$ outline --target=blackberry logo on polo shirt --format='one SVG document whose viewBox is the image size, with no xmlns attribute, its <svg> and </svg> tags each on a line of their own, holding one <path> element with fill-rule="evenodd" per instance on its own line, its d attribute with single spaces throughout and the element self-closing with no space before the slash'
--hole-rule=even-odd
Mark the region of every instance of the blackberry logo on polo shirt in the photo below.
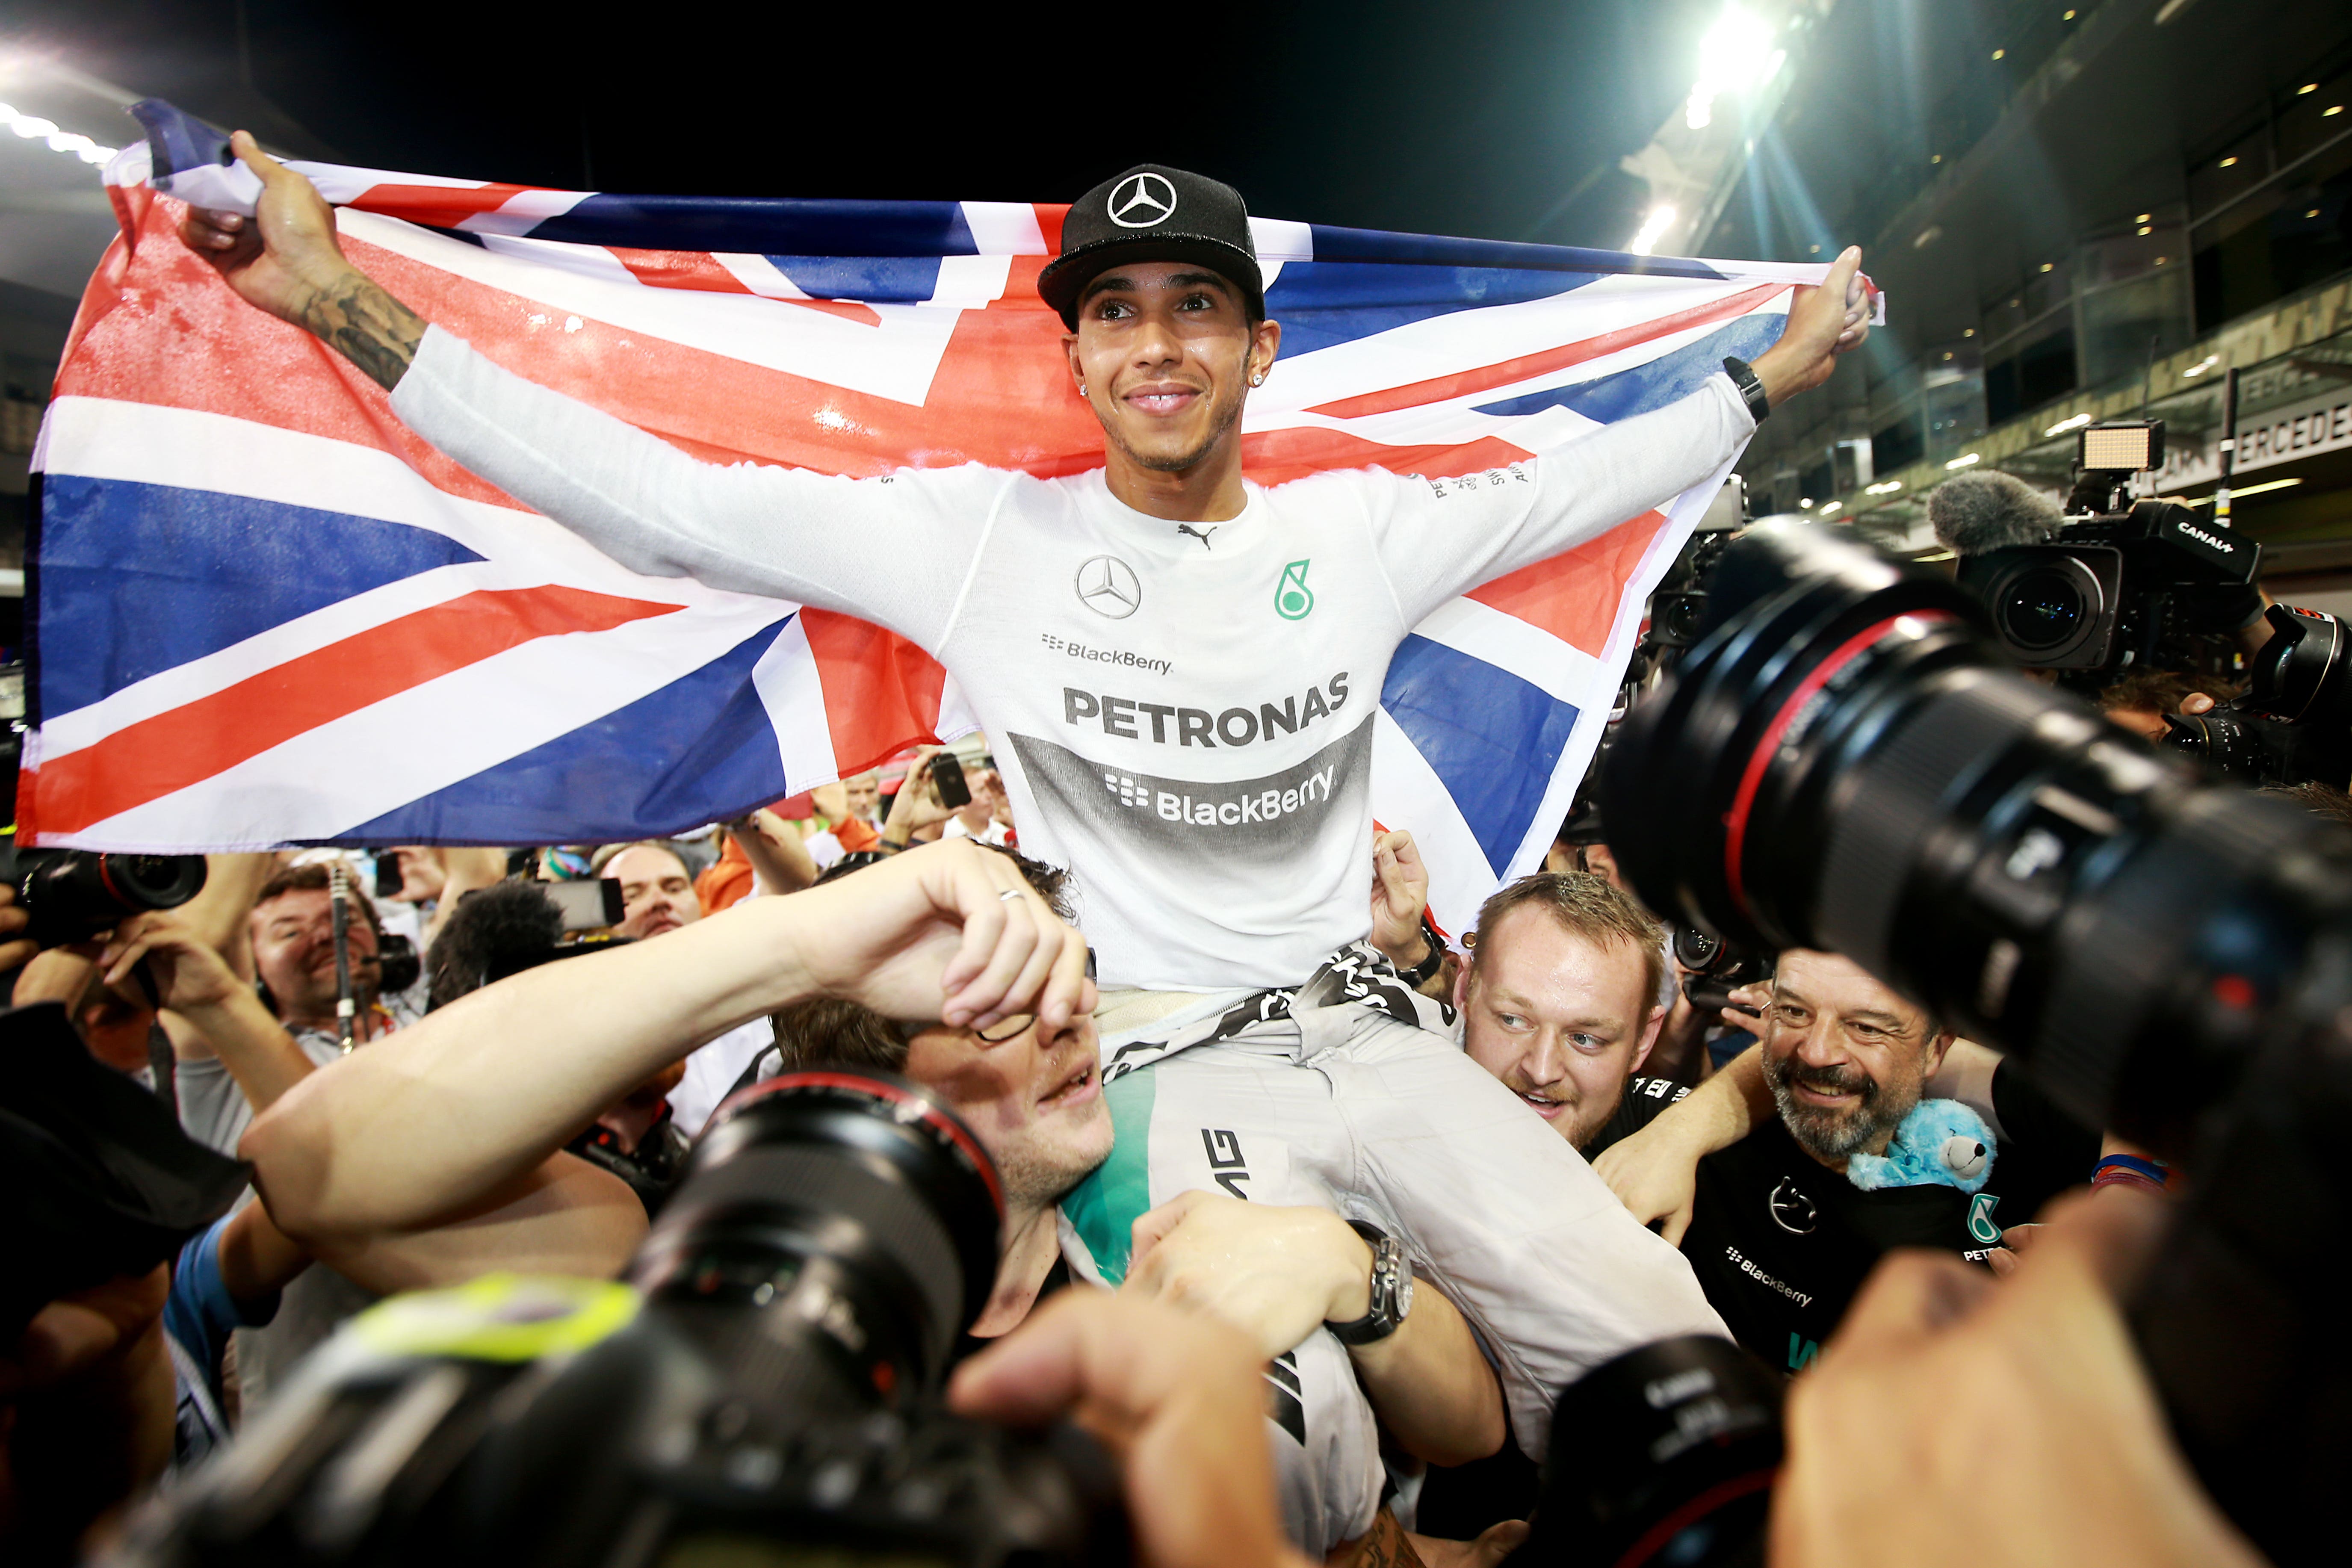
<svg viewBox="0 0 2352 1568">
<path fill-rule="evenodd" d="M 1369 786 L 1371 724 L 1360 722 L 1303 762 L 1265 775 L 1229 780 L 1174 778 L 1097 762 L 1051 742 L 1015 733 L 1008 737 L 1034 794 L 1048 812 L 1063 812 L 1114 841 L 1139 842 L 1147 853 L 1181 861 L 1209 855 L 1257 879 L 1268 862 L 1307 852 L 1330 813 L 1361 810 Z"/>
</svg>

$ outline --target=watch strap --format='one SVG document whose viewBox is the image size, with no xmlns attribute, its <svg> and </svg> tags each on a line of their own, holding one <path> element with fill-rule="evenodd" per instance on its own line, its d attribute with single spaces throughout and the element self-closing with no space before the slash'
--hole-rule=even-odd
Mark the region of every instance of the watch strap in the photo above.
<svg viewBox="0 0 2352 1568">
<path fill-rule="evenodd" d="M 1377 1227 L 1363 1221 L 1348 1220 L 1349 1225 L 1371 1247 L 1373 1257 L 1367 1313 L 1349 1322 L 1326 1322 L 1325 1327 L 1344 1345 L 1358 1347 L 1376 1342 L 1395 1332 L 1410 1311 L 1412 1290 L 1412 1268 L 1400 1243 Z"/>
<path fill-rule="evenodd" d="M 1723 367 L 1739 392 L 1754 421 L 1759 425 L 1769 416 L 1770 405 L 1764 386 L 1748 363 L 1737 357 L 1727 356 L 1721 361 Z"/>
<path fill-rule="evenodd" d="M 1424 919 L 1422 931 L 1428 952 L 1422 961 L 1409 969 L 1399 969 L 1399 977 L 1409 985 L 1416 987 L 1425 983 L 1436 974 L 1443 963 L 1446 950 L 1444 945 L 1433 932 Z"/>
</svg>

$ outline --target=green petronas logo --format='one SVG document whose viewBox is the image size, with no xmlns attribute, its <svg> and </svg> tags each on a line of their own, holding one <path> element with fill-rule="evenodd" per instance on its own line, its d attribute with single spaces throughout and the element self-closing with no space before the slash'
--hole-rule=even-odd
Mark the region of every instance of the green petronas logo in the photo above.
<svg viewBox="0 0 2352 1568">
<path fill-rule="evenodd" d="M 1997 1245 L 2001 1240 L 2002 1228 L 1992 1221 L 1992 1213 L 1999 1200 L 1995 1194 L 1980 1193 L 1974 1196 L 1968 1214 L 1967 1226 L 1973 1238 L 1988 1246 Z"/>
<path fill-rule="evenodd" d="M 1302 559 L 1285 565 L 1276 597 L 1276 611 L 1284 618 L 1296 621 L 1304 618 L 1314 607 L 1315 598 L 1305 581 L 1310 560 Z"/>
</svg>

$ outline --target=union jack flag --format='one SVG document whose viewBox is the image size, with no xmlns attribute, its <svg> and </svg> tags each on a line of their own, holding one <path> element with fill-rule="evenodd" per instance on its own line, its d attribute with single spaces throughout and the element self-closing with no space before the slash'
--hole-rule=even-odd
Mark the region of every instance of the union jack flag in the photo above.
<svg viewBox="0 0 2352 1568">
<path fill-rule="evenodd" d="M 149 184 L 143 146 L 108 171 L 122 231 L 86 289 L 39 442 L 37 537 L 28 554 L 33 677 L 18 822 L 28 843 L 172 851 L 307 843 L 578 843 L 668 833 L 738 814 L 973 725 L 951 678 L 915 646 L 845 616 L 628 571 L 427 447 L 396 420 L 382 390 L 310 335 L 246 307 L 173 234 L 183 207 Z M 1101 464 L 1101 433 L 1066 383 L 1058 321 L 1034 288 L 1057 244 L 1062 205 L 982 202 L 759 200 L 615 195 L 299 164 L 337 205 L 346 253 L 394 294 L 506 365 L 719 463 L 787 464 L 845 476 L 971 462 L 1061 476 Z M 1522 447 L 1663 405 L 1779 336 L 1792 283 L 1818 281 L 1822 268 L 1707 262 L 1259 220 L 1254 226 L 1284 354 L 1245 414 L 1245 468 L 1260 484 L 1363 465 L 1437 479 L 1505 466 Z M 1484 585 L 1421 625 L 1393 660 L 1373 746 L 1375 812 L 1423 841 L 1438 919 L 1458 927 L 1498 880 L 1538 862 L 1599 739 L 1648 593 L 1715 492 L 1707 484 L 1566 556 Z"/>
</svg>

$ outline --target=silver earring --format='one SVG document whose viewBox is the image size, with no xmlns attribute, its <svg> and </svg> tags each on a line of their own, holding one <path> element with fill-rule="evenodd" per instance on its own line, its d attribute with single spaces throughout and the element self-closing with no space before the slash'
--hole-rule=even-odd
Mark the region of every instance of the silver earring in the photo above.
<svg viewBox="0 0 2352 1568">
<path fill-rule="evenodd" d="M 1264 383 L 1265 377 L 1263 374 L 1252 374 L 1250 384 L 1256 387 Z"/>
<path fill-rule="evenodd" d="M 1087 391 L 1086 384 L 1082 383 L 1078 386 L 1078 391 L 1083 398 L 1087 395 Z"/>
</svg>

